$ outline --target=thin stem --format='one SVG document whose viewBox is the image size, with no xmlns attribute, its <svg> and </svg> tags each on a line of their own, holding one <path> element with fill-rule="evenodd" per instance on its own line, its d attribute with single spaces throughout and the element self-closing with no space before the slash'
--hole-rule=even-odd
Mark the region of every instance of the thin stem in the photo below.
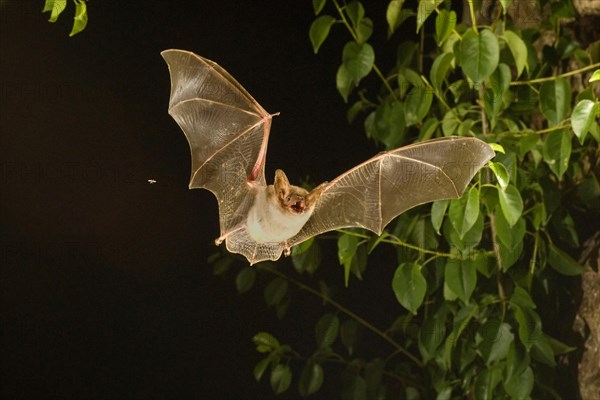
<svg viewBox="0 0 600 400">
<path fill-rule="evenodd" d="M 474 7 L 474 1 L 472 0 L 468 0 L 469 9 L 471 20 L 472 25 L 472 29 L 477 33 L 478 32 L 477 27 L 475 12 Z"/>
<path fill-rule="evenodd" d="M 420 252 L 426 254 L 430 254 L 438 257 L 455 258 L 460 258 L 454 254 L 448 253 L 440 252 L 423 248 L 403 241 L 396 237 L 388 233 L 386 236 L 379 239 L 379 243 L 380 242 L 406 247 Z M 338 232 L 364 239 L 368 239 L 371 237 L 369 235 L 360 233 L 354 231 L 350 231 L 339 229 Z"/>
<path fill-rule="evenodd" d="M 595 63 L 582 68 L 563 73 L 558 75 L 540 78 L 524 81 L 514 81 L 510 83 L 511 86 L 522 85 L 528 85 L 546 82 L 555 80 L 558 78 L 571 76 L 580 74 L 580 73 L 596 68 L 600 68 L 600 63 Z"/>
<path fill-rule="evenodd" d="M 331 298 L 325 296 L 320 292 L 289 276 L 267 265 L 261 265 L 261 268 L 281 278 L 286 280 L 304 290 L 316 296 L 329 303 L 340 311 L 347 315 L 386 341 L 399 352 L 403 354 L 421 368 L 423 365 L 421 361 L 405 349 L 397 342 L 382 331 L 364 319 Z"/>
<path fill-rule="evenodd" d="M 496 239 L 496 232 L 495 215 L 490 212 L 489 216 L 493 250 L 495 255 L 497 268 L 496 274 L 498 291 L 499 296 L 502 301 L 502 313 L 504 317 L 506 310 L 505 294 L 502 284 L 502 259 L 499 244 Z"/>
<path fill-rule="evenodd" d="M 537 261 L 537 253 L 539 242 L 539 231 L 536 230 L 534 237 L 534 246 L 532 256 L 530 262 L 530 267 L 528 281 L 528 291 L 531 292 L 531 288 L 532 280 L 535 270 L 535 265 Z"/>
<path fill-rule="evenodd" d="M 400 99 L 397 98 L 395 93 L 391 86 L 389 85 L 388 81 L 378 67 L 374 64 L 373 65 L 373 69 L 374 71 L 379 77 L 382 81 L 384 85 L 396 102 Z"/>
<path fill-rule="evenodd" d="M 480 108 L 481 106 L 481 116 L 482 132 L 485 138 L 489 132 L 487 116 L 485 110 L 484 90 L 483 86 L 481 85 L 480 84 L 479 91 L 479 98 L 481 103 Z"/>
<path fill-rule="evenodd" d="M 491 132 L 490 135 L 497 136 L 503 136 L 507 135 L 513 137 L 521 137 L 526 136 L 532 133 L 540 135 L 565 128 L 569 128 L 569 125 L 565 124 L 561 124 L 553 127 L 545 128 L 540 130 L 536 130 L 528 129 L 524 131 L 505 131 L 494 133 L 496 132 Z"/>
</svg>

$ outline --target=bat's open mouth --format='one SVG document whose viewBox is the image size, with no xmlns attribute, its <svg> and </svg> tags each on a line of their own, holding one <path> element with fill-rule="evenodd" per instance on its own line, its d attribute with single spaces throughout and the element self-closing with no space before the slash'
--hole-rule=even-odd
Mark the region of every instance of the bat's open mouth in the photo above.
<svg viewBox="0 0 600 400">
<path fill-rule="evenodd" d="M 296 213 L 300 213 L 304 211 L 304 201 L 302 200 L 297 201 L 291 205 L 292 210 L 296 212 Z"/>
</svg>

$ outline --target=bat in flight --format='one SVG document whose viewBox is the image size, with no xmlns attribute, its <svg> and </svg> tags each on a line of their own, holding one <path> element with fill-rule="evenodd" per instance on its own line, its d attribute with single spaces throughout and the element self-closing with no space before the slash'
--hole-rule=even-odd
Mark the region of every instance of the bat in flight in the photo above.
<svg viewBox="0 0 600 400">
<path fill-rule="evenodd" d="M 217 245 L 225 241 L 228 251 L 244 255 L 251 264 L 266 260 L 278 260 L 283 252 L 288 256 L 292 247 L 320 233 L 343 228 L 360 227 L 381 234 L 385 226 L 399 214 L 417 205 L 443 199 L 459 198 L 477 171 L 495 155 L 490 146 L 477 138 L 447 137 L 414 144 L 379 154 L 335 178 L 309 191 L 291 184 L 282 170 L 275 171 L 274 185 L 267 185 L 264 171 L 268 141 L 273 114 L 266 112 L 250 94 L 228 73 L 216 63 L 188 51 L 170 49 L 161 53 L 169 67 L 171 82 L 169 113 L 182 129 L 189 143 L 191 152 L 191 176 L 189 188 L 207 188 L 217 197 L 221 235 L 216 241 Z"/>
</svg>

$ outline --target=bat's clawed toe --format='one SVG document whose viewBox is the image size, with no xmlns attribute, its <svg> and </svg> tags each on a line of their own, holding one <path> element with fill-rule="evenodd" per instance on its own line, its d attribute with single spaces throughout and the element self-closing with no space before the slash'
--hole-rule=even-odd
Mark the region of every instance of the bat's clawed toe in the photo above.
<svg viewBox="0 0 600 400">
<path fill-rule="evenodd" d="M 284 244 L 284 248 L 283 252 L 286 257 L 290 256 L 291 252 L 291 249 L 289 245 L 286 240 L 286 242 Z"/>
</svg>

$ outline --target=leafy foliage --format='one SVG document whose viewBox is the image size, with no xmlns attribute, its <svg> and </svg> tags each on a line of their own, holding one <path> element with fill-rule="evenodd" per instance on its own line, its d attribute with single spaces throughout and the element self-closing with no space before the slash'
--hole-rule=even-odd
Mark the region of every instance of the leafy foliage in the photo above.
<svg viewBox="0 0 600 400">
<path fill-rule="evenodd" d="M 326 384 L 338 389 L 342 399 L 559 398 L 559 357 L 567 357 L 574 348 L 564 343 L 568 323 L 563 313 L 572 301 L 572 289 L 583 269 L 576 261 L 582 242 L 596 230 L 587 221 L 598 220 L 600 196 L 598 143 L 600 139 L 598 86 L 600 64 L 593 52 L 580 47 L 560 21 L 572 17 L 572 7 L 559 7 L 559 2 L 547 0 L 550 11 L 538 29 L 523 29 L 510 17 L 510 1 L 502 1 L 490 26 L 469 25 L 456 21 L 462 10 L 452 9 L 453 1 L 422 0 L 412 9 L 402 0 L 389 1 L 383 22 L 371 20 L 364 5 L 358 1 L 312 0 L 316 18 L 308 33 L 315 53 L 323 50 L 329 34 L 349 34 L 349 41 L 339 50 L 342 59 L 334 82 L 344 102 L 353 101 L 347 114 L 350 121 L 363 117 L 366 136 L 387 149 L 434 137 L 456 135 L 477 137 L 489 142 L 498 153 L 460 199 L 438 202 L 406 211 L 379 237 L 356 229 L 339 232 L 337 247 L 345 285 L 362 285 L 349 279 L 368 279 L 370 253 L 382 246 L 396 248 L 396 259 L 377 263 L 377 267 L 395 271 L 389 284 L 382 283 L 379 295 L 397 299 L 398 309 L 386 309 L 388 327 L 377 326 L 335 300 L 333 285 L 314 278 L 320 271 L 322 237 L 293 248 L 292 259 L 298 277 L 269 263 L 259 264 L 255 272 L 247 267 L 240 268 L 235 282 L 240 294 L 262 285 L 267 306 L 274 307 L 278 318 L 284 318 L 292 297 L 303 295 L 320 297 L 326 310 L 304 337 L 314 337 L 313 351 L 306 352 L 307 343 L 286 345 L 269 333 L 261 332 L 253 338 L 257 351 L 263 355 L 253 371 L 258 381 L 269 371 L 272 390 L 279 395 L 296 385 L 303 398 L 319 392 Z M 230 256 L 220 255 L 212 260 L 219 275 L 232 266 Z M 465 2 L 472 20 L 476 20 L 476 2 Z M 377 30 L 386 32 L 386 43 L 372 39 Z M 550 43 L 537 45 L 545 32 L 554 38 Z M 379 66 L 378 59 L 394 61 Z"/>
<path fill-rule="evenodd" d="M 86 0 L 73 0 L 75 7 L 74 19 L 72 29 L 69 36 L 73 36 L 78 33 L 84 30 L 87 24 L 88 20 L 87 7 Z M 50 12 L 50 17 L 49 22 L 56 22 L 66 8 L 67 0 L 46 0 L 42 12 Z"/>
</svg>

